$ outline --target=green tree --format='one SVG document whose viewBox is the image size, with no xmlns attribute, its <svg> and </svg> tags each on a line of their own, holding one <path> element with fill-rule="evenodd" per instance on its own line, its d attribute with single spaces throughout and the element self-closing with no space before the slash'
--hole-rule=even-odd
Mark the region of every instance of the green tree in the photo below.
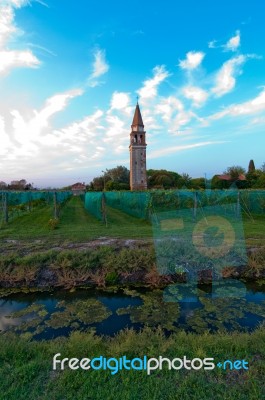
<svg viewBox="0 0 265 400">
<path fill-rule="evenodd" d="M 240 175 L 244 175 L 246 172 L 244 168 L 240 166 L 235 166 L 237 165 L 229 167 L 228 167 L 226 171 L 222 172 L 225 173 L 223 174 L 230 175 L 231 179 L 231 181 L 237 181 Z"/>
<path fill-rule="evenodd" d="M 253 160 L 250 160 L 248 168 L 248 173 L 252 173 L 255 172 L 255 165 Z"/>
<path fill-rule="evenodd" d="M 106 169 L 105 176 L 110 178 L 113 182 L 124 183 L 130 184 L 129 183 L 130 171 L 124 166 L 118 166 L 112 169 Z"/>
<path fill-rule="evenodd" d="M 147 170 L 148 186 L 150 188 L 160 188 L 165 189 L 176 188 L 179 186 L 180 176 L 178 173 L 172 171 L 162 170 L 157 170 L 149 169 L 151 170 Z"/>
<path fill-rule="evenodd" d="M 116 168 L 110 169 L 106 169 L 106 171 L 102 171 L 103 175 L 96 177 L 91 181 L 87 187 L 87 190 L 103 191 L 104 190 L 129 190 L 129 179 L 130 171 L 126 167 L 122 166 L 117 166 Z"/>
<path fill-rule="evenodd" d="M 205 189 L 205 178 L 201 177 L 202 178 L 197 178 L 191 179 L 190 183 L 190 187 L 194 189 Z"/>
<path fill-rule="evenodd" d="M 191 183 L 192 179 L 189 175 L 190 174 L 184 173 L 182 173 L 180 180 L 180 185 L 189 188 L 191 187 Z"/>
</svg>

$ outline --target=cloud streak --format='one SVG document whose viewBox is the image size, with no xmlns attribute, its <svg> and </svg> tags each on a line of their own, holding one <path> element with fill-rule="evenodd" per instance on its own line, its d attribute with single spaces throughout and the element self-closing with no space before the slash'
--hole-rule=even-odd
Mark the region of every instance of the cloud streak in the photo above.
<svg viewBox="0 0 265 400">
<path fill-rule="evenodd" d="M 156 66 L 153 70 L 153 77 L 144 81 L 143 84 L 142 88 L 141 88 L 136 92 L 139 94 L 140 98 L 141 101 L 146 102 L 147 100 L 154 99 L 157 95 L 158 86 L 168 77 L 170 76 L 169 72 L 166 69 L 164 65 L 160 65 L 162 66 Z"/>
<path fill-rule="evenodd" d="M 239 55 L 227 61 L 222 65 L 221 69 L 217 72 L 215 80 L 215 85 L 212 89 L 212 93 L 217 97 L 223 96 L 233 90 L 235 86 L 236 82 L 236 76 L 241 73 L 239 67 L 243 65 L 246 61 L 247 57 L 243 55 Z"/>
<path fill-rule="evenodd" d="M 101 81 L 98 81 L 98 78 L 106 74 L 110 68 L 108 63 L 107 63 L 105 54 L 105 50 L 103 50 L 97 49 L 94 53 L 94 61 L 92 67 L 92 72 L 89 77 L 87 82 L 89 87 L 94 87 L 99 85 Z"/>
<path fill-rule="evenodd" d="M 264 87 L 260 94 L 256 97 L 246 102 L 241 103 L 228 106 L 228 107 L 220 112 L 213 114 L 209 119 L 215 120 L 220 119 L 226 116 L 231 116 L 238 117 L 244 115 L 250 115 L 265 111 L 265 90 Z"/>
</svg>

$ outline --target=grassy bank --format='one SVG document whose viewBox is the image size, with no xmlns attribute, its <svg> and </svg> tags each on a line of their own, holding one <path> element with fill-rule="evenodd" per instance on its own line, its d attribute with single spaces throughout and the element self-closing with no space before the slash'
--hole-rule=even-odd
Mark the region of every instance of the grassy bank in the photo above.
<svg viewBox="0 0 265 400">
<path fill-rule="evenodd" d="M 0 287 L 62 287 L 69 288 L 87 284 L 99 287 L 105 287 L 109 285 L 130 284 L 143 284 L 152 287 L 159 287 L 174 281 L 185 281 L 185 273 L 177 271 L 170 274 L 161 274 L 157 262 L 154 248 L 150 245 L 139 245 L 132 248 L 124 247 L 124 243 L 119 243 L 119 246 L 106 246 L 98 245 L 97 247 L 84 250 L 76 250 L 72 249 L 66 250 L 59 248 L 47 251 L 39 251 L 27 254 L 20 252 L 11 252 L 0 257 Z M 231 267 L 223 268 L 222 273 L 224 278 L 233 277 L 253 280 L 265 278 L 265 247 L 249 254 L 247 266 L 241 268 Z M 208 271 L 198 271 L 199 279 L 206 281 L 210 279 Z M 184 252 L 184 262 L 187 257 Z"/>
<path fill-rule="evenodd" d="M 201 335 L 178 333 L 165 338 L 160 330 L 153 331 L 147 328 L 143 332 L 124 331 L 111 339 L 96 336 L 92 333 L 83 334 L 78 332 L 72 334 L 70 338 L 60 338 L 56 340 L 45 342 L 30 342 L 11 335 L 0 335 L 0 400 L 22 400 L 26 399 L 53 400 L 113 399 L 133 400 L 137 399 L 148 400 L 198 399 L 203 400 L 215 399 L 230 400 L 238 399 L 243 400 L 257 400 L 265 397 L 265 385 L 264 380 L 265 366 L 264 362 L 265 352 L 265 328 L 260 328 L 251 334 L 241 333 L 211 335 L 206 333 Z M 216 368 L 210 371 L 189 371 L 184 369 L 177 371 L 164 369 L 155 371 L 149 376 L 143 371 L 127 371 L 123 370 L 112 376 L 110 371 L 74 371 L 67 369 L 63 371 L 52 371 L 52 358 L 57 353 L 61 353 L 63 357 L 92 358 L 101 355 L 107 357 L 119 357 L 125 355 L 130 359 L 146 355 L 150 358 L 162 356 L 172 359 L 176 357 L 182 358 L 185 354 L 189 359 L 197 358 L 214 357 L 215 364 L 227 359 L 236 360 L 244 359 L 249 362 L 249 370 L 223 370 Z"/>
</svg>

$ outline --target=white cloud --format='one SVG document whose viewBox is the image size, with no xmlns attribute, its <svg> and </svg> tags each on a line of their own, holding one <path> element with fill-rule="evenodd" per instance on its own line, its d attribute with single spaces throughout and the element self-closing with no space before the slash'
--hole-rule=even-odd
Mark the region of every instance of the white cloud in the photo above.
<svg viewBox="0 0 265 400">
<path fill-rule="evenodd" d="M 175 133 L 180 130 L 186 125 L 194 118 L 196 118 L 196 114 L 189 110 L 190 111 L 181 110 L 177 115 L 170 123 L 169 130 L 169 132 L 174 134 Z"/>
<path fill-rule="evenodd" d="M 54 114 L 63 110 L 71 99 L 82 94 L 82 90 L 76 89 L 60 94 L 54 95 L 46 101 L 44 106 L 40 111 L 34 110 L 31 111 L 31 117 L 27 117 L 16 110 L 9 111 L 13 119 L 12 124 L 12 132 L 9 136 L 13 141 L 13 148 L 11 152 L 18 155 L 34 154 L 38 151 L 40 143 L 45 144 L 45 139 L 47 139 L 47 145 L 59 144 L 55 136 L 49 135 L 52 130 L 50 126 L 50 119 Z"/>
<path fill-rule="evenodd" d="M 217 98 L 233 90 L 235 86 L 236 82 L 235 76 L 241 72 L 239 68 L 246 60 L 247 56 L 239 55 L 227 61 L 222 65 L 221 69 L 217 72 L 215 80 L 215 86 L 211 89 Z"/>
<path fill-rule="evenodd" d="M 109 69 L 109 66 L 106 60 L 105 54 L 104 50 L 97 49 L 94 53 L 94 56 L 93 69 L 88 79 L 88 84 L 90 87 L 94 87 L 99 85 L 101 83 L 96 79 L 103 75 L 107 73 Z"/>
<path fill-rule="evenodd" d="M 0 116 L 0 136 L 1 146 L 0 153 L 6 169 L 6 176 L 11 177 L 18 173 L 17 166 L 19 163 L 19 170 L 21 174 L 25 174 L 39 178 L 41 170 L 42 177 L 48 174 L 52 180 L 56 173 L 62 174 L 67 170 L 78 170 L 91 167 L 91 161 L 102 157 L 106 149 L 102 141 L 102 130 L 101 121 L 103 114 L 102 110 L 97 110 L 94 114 L 84 117 L 81 121 L 77 121 L 61 129 L 54 129 L 49 122 L 52 115 L 65 109 L 69 100 L 81 94 L 80 90 L 75 90 L 53 96 L 45 102 L 44 106 L 38 111 L 34 110 L 30 110 L 22 115 L 20 111 L 16 110 L 11 111 L 12 123 L 10 127 L 5 126 L 5 118 Z"/>
<path fill-rule="evenodd" d="M 14 20 L 15 15 L 14 10 L 15 8 L 19 8 L 30 3 L 22 0 L 9 0 L 7 1 L 3 1 L 0 5 L 0 75 L 8 74 L 11 69 L 21 67 L 31 67 L 31 68 L 39 66 L 40 62 L 34 54 L 29 49 L 19 50 L 11 50 L 7 47 L 9 40 L 20 32 L 16 26 Z"/>
<path fill-rule="evenodd" d="M 204 90 L 198 87 L 192 86 L 187 86 L 183 88 L 183 93 L 185 97 L 193 101 L 193 106 L 197 107 L 201 107 L 204 104 L 208 97 L 208 93 Z"/>
<path fill-rule="evenodd" d="M 0 5 L 0 48 L 3 48 L 10 36 L 16 31 L 16 27 L 13 24 L 14 17 L 14 13 L 13 9 L 9 6 L 6 6 Z"/>
<path fill-rule="evenodd" d="M 211 48 L 216 48 L 217 47 L 216 44 L 217 41 L 215 40 L 211 40 L 213 41 L 208 42 L 208 47 Z"/>
<path fill-rule="evenodd" d="M 201 52 L 200 52 L 191 51 L 186 54 L 186 58 L 184 60 L 180 60 L 179 64 L 180 68 L 188 70 L 192 70 L 197 68 L 201 63 L 204 57 L 205 57 L 205 53 Z"/>
<path fill-rule="evenodd" d="M 69 100 L 73 99 L 75 97 L 79 96 L 83 94 L 83 90 L 81 89 L 75 89 L 59 94 L 57 94 L 53 96 L 47 100 L 44 107 L 39 114 L 45 120 L 49 118 L 54 114 L 58 112 L 63 110 L 67 105 Z"/>
<path fill-rule="evenodd" d="M 240 31 L 236 31 L 236 35 L 229 39 L 229 41 L 224 45 L 224 49 L 227 51 L 235 51 L 239 48 L 240 44 Z"/>
<path fill-rule="evenodd" d="M 31 2 L 28 0 L 1 0 L 1 3 L 4 5 L 8 6 L 12 6 L 16 8 L 20 8 L 21 7 L 29 4 Z"/>
<path fill-rule="evenodd" d="M 114 109 L 121 110 L 125 109 L 129 106 L 130 100 L 129 94 L 124 92 L 119 92 L 115 91 L 112 96 L 111 103 L 111 109 L 114 110 Z"/>
<path fill-rule="evenodd" d="M 164 65 L 160 65 L 162 66 L 156 66 L 153 70 L 153 78 L 147 80 L 143 82 L 143 87 L 136 92 L 140 95 L 140 100 L 143 101 L 151 99 L 154 99 L 157 95 L 157 89 L 158 87 L 169 75 L 168 71 L 166 70 Z"/>
<path fill-rule="evenodd" d="M 11 69 L 21 67 L 30 67 L 32 68 L 37 67 L 40 65 L 40 61 L 33 54 L 30 50 L 20 51 L 13 51 L 3 50 L 5 51 L 0 51 L 0 75 L 6 74 L 6 73 L 10 72 Z"/>
<path fill-rule="evenodd" d="M 161 115 L 163 120 L 170 122 L 174 114 L 183 110 L 183 105 L 180 100 L 172 96 L 167 97 L 169 98 L 163 98 L 160 102 L 160 103 L 156 105 L 154 110 L 155 114 L 159 114 Z"/>
<path fill-rule="evenodd" d="M 265 111 L 265 89 L 263 89 L 259 95 L 253 99 L 249 101 L 241 103 L 228 106 L 227 108 L 222 111 L 215 114 L 208 118 L 214 120 L 219 119 L 225 116 L 234 116 L 249 115 L 264 111 Z"/>
</svg>

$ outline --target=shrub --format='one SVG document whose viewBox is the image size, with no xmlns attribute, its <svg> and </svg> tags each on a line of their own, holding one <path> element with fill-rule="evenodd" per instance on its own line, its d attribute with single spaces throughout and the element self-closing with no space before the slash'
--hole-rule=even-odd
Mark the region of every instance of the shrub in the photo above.
<svg viewBox="0 0 265 400">
<path fill-rule="evenodd" d="M 53 230 L 57 228 L 59 223 L 59 219 L 57 218 L 53 218 L 48 221 L 48 226 L 50 230 Z"/>
<path fill-rule="evenodd" d="M 108 272 L 105 277 L 105 281 L 107 285 L 113 285 L 117 283 L 118 281 L 118 274 L 114 271 L 110 272 Z"/>
</svg>

